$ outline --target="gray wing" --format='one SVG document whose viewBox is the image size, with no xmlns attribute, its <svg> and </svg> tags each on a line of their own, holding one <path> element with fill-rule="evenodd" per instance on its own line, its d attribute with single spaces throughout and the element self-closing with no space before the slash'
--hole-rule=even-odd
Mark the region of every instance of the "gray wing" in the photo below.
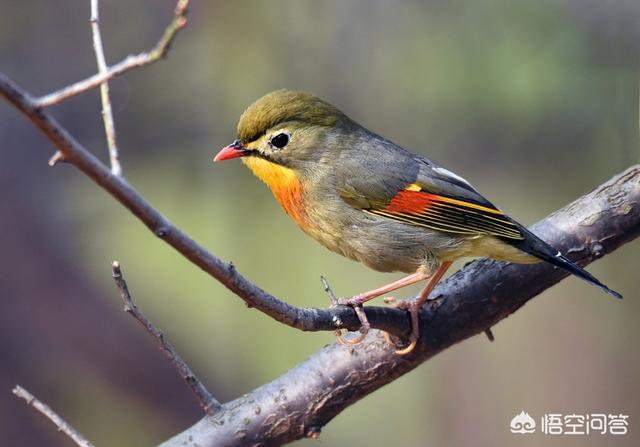
<svg viewBox="0 0 640 447">
<path fill-rule="evenodd" d="M 342 166 L 347 169 L 341 169 L 342 176 L 338 183 L 338 191 L 343 200 L 355 208 L 391 219 L 449 233 L 472 235 L 491 235 L 512 239 L 522 239 L 523 235 L 518 225 L 479 193 L 472 185 L 461 177 L 423 157 L 411 153 L 385 140 L 381 139 L 363 146 L 359 152 L 341 158 Z"/>
</svg>

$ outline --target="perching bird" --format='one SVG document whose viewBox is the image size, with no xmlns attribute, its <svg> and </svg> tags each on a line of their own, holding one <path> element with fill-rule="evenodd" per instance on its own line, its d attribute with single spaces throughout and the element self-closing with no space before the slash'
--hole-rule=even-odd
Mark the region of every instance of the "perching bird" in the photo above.
<svg viewBox="0 0 640 447">
<path fill-rule="evenodd" d="M 342 304 L 358 307 L 371 299 L 422 280 L 431 280 L 414 301 L 401 303 L 411 312 L 412 328 L 409 345 L 398 353 L 405 354 L 412 350 L 418 338 L 418 311 L 452 262 L 461 257 L 485 257 L 518 263 L 548 262 L 585 280 L 617 298 L 622 297 L 505 214 L 485 198 L 466 180 L 426 158 L 412 153 L 361 126 L 330 104 L 308 93 L 283 89 L 265 95 L 247 108 L 239 120 L 236 140 L 217 154 L 213 161 L 221 161 L 240 157 L 259 179 L 267 184 L 282 207 L 303 231 L 331 250 L 382 272 L 402 271 L 410 275 L 388 285 L 338 301 Z M 364 336 L 369 326 L 363 311 L 359 312 Z"/>
</svg>

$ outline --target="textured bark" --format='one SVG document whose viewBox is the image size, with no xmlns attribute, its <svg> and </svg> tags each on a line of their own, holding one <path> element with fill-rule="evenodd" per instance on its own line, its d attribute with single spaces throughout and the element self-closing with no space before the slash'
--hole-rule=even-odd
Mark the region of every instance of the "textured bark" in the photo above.
<svg viewBox="0 0 640 447">
<path fill-rule="evenodd" d="M 371 334 L 364 342 L 351 349 L 335 344 L 329 345 L 275 380 L 228 404 L 214 417 L 205 417 L 190 428 L 164 443 L 163 447 L 200 446 L 278 445 L 315 434 L 334 417 L 351 404 L 409 371 L 448 347 L 485 330 L 518 309 L 530 299 L 568 275 L 548 264 L 516 265 L 487 260 L 481 260 L 470 263 L 438 287 L 421 316 L 422 338 L 415 351 L 408 356 L 398 356 L 378 333 Z M 584 266 L 640 235 L 640 166 L 635 166 L 533 226 L 534 232 Z M 603 299 L 615 300 L 603 294 Z"/>
</svg>

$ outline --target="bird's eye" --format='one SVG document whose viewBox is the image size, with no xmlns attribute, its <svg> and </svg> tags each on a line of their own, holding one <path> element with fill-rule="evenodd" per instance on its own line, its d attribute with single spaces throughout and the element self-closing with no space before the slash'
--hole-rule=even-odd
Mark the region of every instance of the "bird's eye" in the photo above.
<svg viewBox="0 0 640 447">
<path fill-rule="evenodd" d="M 279 133 L 271 138 L 270 143 L 273 147 L 280 149 L 286 147 L 289 142 L 290 138 L 288 134 L 283 132 Z"/>
</svg>

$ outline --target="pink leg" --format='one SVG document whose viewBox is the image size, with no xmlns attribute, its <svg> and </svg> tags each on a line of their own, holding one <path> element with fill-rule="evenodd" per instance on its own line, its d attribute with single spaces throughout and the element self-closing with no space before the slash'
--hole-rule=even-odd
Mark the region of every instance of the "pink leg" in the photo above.
<svg viewBox="0 0 640 447">
<path fill-rule="evenodd" d="M 422 271 L 418 271 L 398 280 L 384 286 L 345 299 L 341 299 L 338 301 L 340 305 L 359 306 L 370 300 L 390 292 L 407 286 L 426 279 L 431 276 L 427 273 Z"/>
<path fill-rule="evenodd" d="M 386 285 L 373 290 L 356 295 L 352 297 L 338 300 L 338 304 L 354 307 L 361 324 L 360 335 L 351 340 L 344 339 L 340 330 L 336 330 L 336 337 L 338 342 L 343 345 L 354 345 L 359 343 L 364 339 L 370 328 L 370 324 L 361 305 L 372 299 L 398 289 L 429 278 L 429 274 L 419 269 L 419 271 Z"/>
<path fill-rule="evenodd" d="M 410 344 L 406 347 L 395 352 L 400 355 L 405 355 L 413 351 L 417 343 L 419 335 L 419 311 L 424 304 L 428 299 L 430 294 L 446 272 L 453 262 L 449 261 L 445 261 L 439 268 L 433 276 L 425 288 L 423 289 L 415 300 L 407 302 L 400 302 L 395 305 L 407 308 L 410 312 L 412 323 L 412 331 L 410 337 Z"/>
</svg>

